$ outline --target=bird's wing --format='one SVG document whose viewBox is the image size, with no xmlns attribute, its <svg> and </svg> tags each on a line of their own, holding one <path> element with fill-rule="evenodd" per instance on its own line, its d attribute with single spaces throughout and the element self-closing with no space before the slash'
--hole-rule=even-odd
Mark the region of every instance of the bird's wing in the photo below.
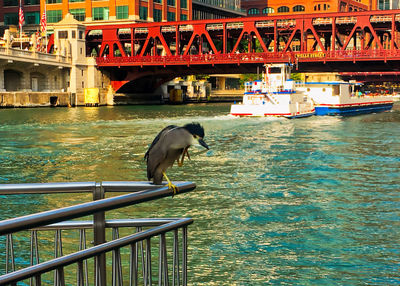
<svg viewBox="0 0 400 286">
<path fill-rule="evenodd" d="M 177 126 L 171 125 L 165 128 L 156 136 L 151 145 L 147 151 L 144 157 L 146 159 L 147 163 L 147 176 L 149 180 L 153 177 L 156 170 L 160 163 L 166 158 L 168 150 L 165 147 L 163 143 L 166 134 L 170 131 L 176 128 L 177 128 Z"/>
<path fill-rule="evenodd" d="M 149 154 L 151 150 L 159 140 L 161 136 L 167 132 L 168 131 L 177 127 L 178 126 L 173 125 L 169 125 L 159 132 L 159 133 L 154 139 L 146 153 L 145 152 L 144 159 L 148 161 Z"/>
</svg>

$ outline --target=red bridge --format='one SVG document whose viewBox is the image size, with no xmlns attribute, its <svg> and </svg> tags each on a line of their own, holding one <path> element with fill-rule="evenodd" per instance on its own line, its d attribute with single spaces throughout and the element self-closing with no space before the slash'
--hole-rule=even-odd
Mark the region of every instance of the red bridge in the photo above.
<svg viewBox="0 0 400 286">
<path fill-rule="evenodd" d="M 172 22 L 137 23 L 118 25 L 95 25 L 87 27 L 87 54 L 96 53 L 98 66 L 112 72 L 114 81 L 120 81 L 116 88 L 127 82 L 146 75 L 159 75 L 159 79 L 168 80 L 176 76 L 189 74 L 238 73 L 255 72 L 257 66 L 267 63 L 291 63 L 300 71 L 376 72 L 381 71 L 389 72 L 398 71 L 400 67 L 400 41 L 399 37 L 400 25 L 400 10 L 314 14 L 284 15 L 196 21 Z"/>
</svg>

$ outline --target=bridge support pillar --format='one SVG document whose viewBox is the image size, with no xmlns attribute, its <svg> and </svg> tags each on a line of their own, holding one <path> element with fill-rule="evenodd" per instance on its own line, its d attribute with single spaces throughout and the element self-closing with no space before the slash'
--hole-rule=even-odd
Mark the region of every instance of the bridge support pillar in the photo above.
<svg viewBox="0 0 400 286">
<path fill-rule="evenodd" d="M 5 91 L 4 78 L 4 67 L 0 67 L 0 91 Z"/>
</svg>

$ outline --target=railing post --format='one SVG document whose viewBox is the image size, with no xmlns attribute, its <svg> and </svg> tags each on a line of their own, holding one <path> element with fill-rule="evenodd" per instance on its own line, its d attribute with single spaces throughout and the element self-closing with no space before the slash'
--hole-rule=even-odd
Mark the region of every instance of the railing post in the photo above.
<svg viewBox="0 0 400 286">
<path fill-rule="evenodd" d="M 93 215 L 94 245 L 98 245 L 106 242 L 105 235 L 105 212 L 98 212 Z M 97 286 L 106 286 L 106 259 L 105 254 L 100 254 L 102 255 L 97 256 L 97 266 L 95 270 L 95 276 L 97 275 Z M 104 190 L 101 183 L 96 183 L 93 194 L 93 200 L 97 200 L 104 199 L 105 195 Z"/>
</svg>

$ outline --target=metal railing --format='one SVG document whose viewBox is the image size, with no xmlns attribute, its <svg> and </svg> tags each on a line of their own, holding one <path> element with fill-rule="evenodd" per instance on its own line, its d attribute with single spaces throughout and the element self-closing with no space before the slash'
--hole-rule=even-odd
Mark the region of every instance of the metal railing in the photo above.
<svg viewBox="0 0 400 286">
<path fill-rule="evenodd" d="M 0 285 L 16 285 L 18 281 L 29 280 L 30 285 L 42 285 L 42 276 L 54 271 L 53 285 L 66 285 L 66 276 L 71 277 L 70 271 L 66 275 L 64 269 L 70 265 L 76 265 L 76 285 L 124 285 L 124 277 L 129 277 L 129 285 L 152 285 L 153 281 L 158 280 L 158 285 L 187 285 L 187 226 L 193 222 L 191 218 L 174 219 L 141 219 L 105 220 L 105 212 L 111 210 L 173 195 L 173 192 L 166 187 L 154 185 L 144 182 L 84 182 L 82 183 L 59 183 L 37 184 L 0 185 L 0 195 L 7 195 L 14 194 L 92 192 L 95 201 L 44 212 L 6 220 L 0 222 L 0 235 L 6 236 L 5 265 L 5 274 L 0 277 Z M 13 233 L 23 230 L 30 230 L 30 266 L 22 269 L 16 269 L 15 247 L 13 241 Z M 54 259 L 39 263 L 38 232 L 54 231 Z M 63 256 L 62 230 L 72 230 L 79 230 L 79 251 Z M 176 182 L 180 194 L 194 190 L 195 184 L 188 182 Z M 95 246 L 86 249 L 86 232 L 89 228 L 93 230 L 93 242 Z M 111 279 L 107 279 L 107 270 L 106 257 L 107 253 L 112 253 Z M 133 228 L 135 233 L 119 238 L 120 227 L 126 229 Z M 132 193 L 109 198 L 104 198 L 106 192 L 134 192 Z M 85 216 L 93 214 L 93 221 L 66 221 L 66 220 Z M 93 259 L 93 283 L 90 283 L 88 264 L 88 259 Z M 112 240 L 106 242 L 106 229 L 112 229 Z M 155 245 L 154 240 L 158 240 L 158 255 L 152 255 L 152 249 Z M 128 262 L 122 259 L 121 252 L 129 252 Z M 158 278 L 153 277 L 154 268 L 158 268 Z M 129 269 L 129 276 L 123 273 L 124 267 Z M 154 257 L 158 257 L 158 267 L 155 263 Z M 180 244 L 179 230 L 182 231 Z M 168 253 L 169 243 L 172 247 Z"/>
</svg>

